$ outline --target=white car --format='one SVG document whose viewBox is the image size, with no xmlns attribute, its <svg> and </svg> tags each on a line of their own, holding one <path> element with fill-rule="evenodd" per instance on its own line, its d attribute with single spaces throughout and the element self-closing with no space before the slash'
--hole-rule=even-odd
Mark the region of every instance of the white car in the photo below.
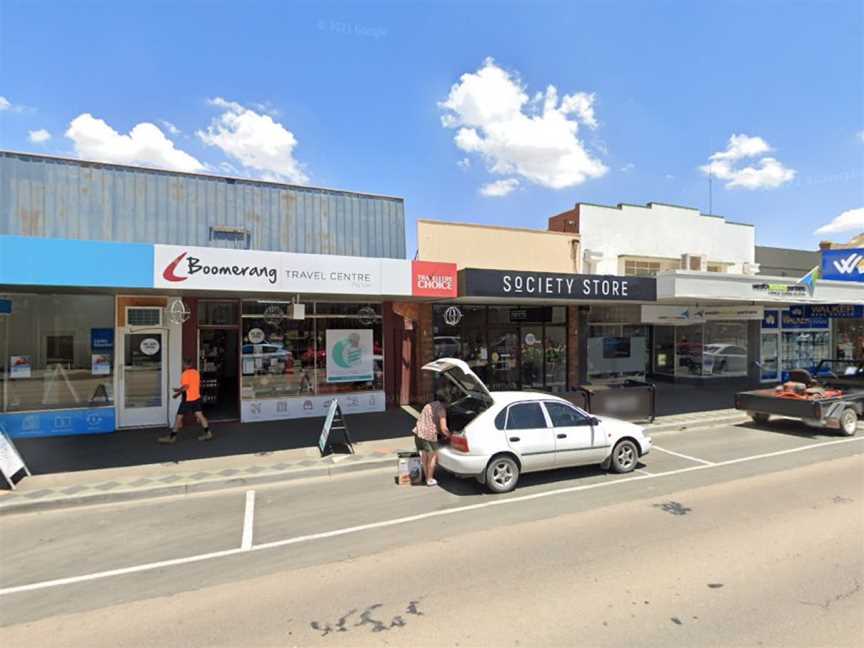
<svg viewBox="0 0 864 648">
<path fill-rule="evenodd" d="M 607 417 L 595 417 L 559 397 L 549 394 L 526 392 L 490 392 L 463 360 L 443 357 L 426 365 L 422 369 L 441 375 L 451 383 L 457 395 L 448 405 L 448 426 L 453 434 L 448 445 L 442 445 L 439 451 L 439 465 L 445 470 L 458 476 L 475 478 L 497 494 L 514 490 L 521 474 L 563 467 L 598 464 L 617 473 L 626 473 L 635 469 L 640 458 L 650 451 L 652 441 L 641 426 Z"/>
</svg>

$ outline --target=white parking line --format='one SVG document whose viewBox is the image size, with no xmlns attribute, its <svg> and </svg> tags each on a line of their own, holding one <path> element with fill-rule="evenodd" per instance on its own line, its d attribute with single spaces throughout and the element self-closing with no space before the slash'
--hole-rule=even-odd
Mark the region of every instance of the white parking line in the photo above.
<svg viewBox="0 0 864 648">
<path fill-rule="evenodd" d="M 658 450 L 662 452 L 688 460 L 702 464 L 710 466 L 711 465 L 716 465 L 715 462 L 712 462 L 669 450 L 660 447 L 654 444 L 652 447 L 653 450 Z"/>
<path fill-rule="evenodd" d="M 636 472 L 646 475 L 653 476 L 657 474 L 655 474 L 643 469 L 635 469 L 635 473 Z"/>
<path fill-rule="evenodd" d="M 806 451 L 816 448 L 864 441 L 864 436 L 814 444 L 714 463 L 703 464 L 669 471 L 564 488 L 527 495 L 497 499 L 471 505 L 439 510 L 351 527 L 300 536 L 253 546 L 247 551 L 259 551 L 389 527 L 406 524 L 432 518 L 452 515 L 497 506 L 505 506 L 559 495 L 596 489 L 636 481 L 647 480 L 747 462 Z M 114 576 L 126 575 L 231 556 L 246 551 L 240 548 L 116 569 L 0 589 L 0 597 L 14 594 L 97 580 Z"/>
<path fill-rule="evenodd" d="M 255 500 L 255 490 L 246 491 L 246 499 L 244 519 L 241 546 L 241 550 L 246 551 L 252 549 Z"/>
</svg>

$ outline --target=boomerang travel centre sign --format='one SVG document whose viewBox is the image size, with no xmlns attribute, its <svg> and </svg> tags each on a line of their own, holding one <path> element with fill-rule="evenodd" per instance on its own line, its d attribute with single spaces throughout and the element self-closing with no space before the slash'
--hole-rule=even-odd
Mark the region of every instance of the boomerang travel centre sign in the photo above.
<svg viewBox="0 0 864 648">
<path fill-rule="evenodd" d="M 654 278 L 605 275 L 590 275 L 474 269 L 466 269 L 460 272 L 461 295 L 479 297 L 496 297 L 549 299 L 560 300 L 639 301 L 656 301 L 656 282 Z"/>
<path fill-rule="evenodd" d="M 456 297 L 456 265 L 437 263 L 419 265 L 406 260 L 224 249 L 216 248 L 156 245 L 154 251 L 154 287 L 161 288 L 267 292 L 288 292 L 326 294 L 417 296 Z"/>
</svg>

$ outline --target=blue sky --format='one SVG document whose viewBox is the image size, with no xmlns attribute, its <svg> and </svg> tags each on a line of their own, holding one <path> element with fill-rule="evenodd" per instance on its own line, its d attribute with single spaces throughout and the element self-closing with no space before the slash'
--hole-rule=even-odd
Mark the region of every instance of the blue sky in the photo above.
<svg viewBox="0 0 864 648">
<path fill-rule="evenodd" d="M 758 244 L 813 248 L 822 237 L 843 240 L 864 229 L 864 14 L 861 1 L 765 2 L 364 3 L 206 2 L 3 2 L 0 11 L 0 138 L 2 148 L 305 182 L 315 185 L 401 196 L 406 200 L 410 255 L 414 250 L 414 219 L 427 218 L 544 228 L 548 217 L 581 201 L 605 204 L 663 202 L 708 209 L 707 164 L 713 175 L 713 213 L 756 225 Z M 821 236 L 813 231 L 839 218 L 839 224 Z"/>
</svg>

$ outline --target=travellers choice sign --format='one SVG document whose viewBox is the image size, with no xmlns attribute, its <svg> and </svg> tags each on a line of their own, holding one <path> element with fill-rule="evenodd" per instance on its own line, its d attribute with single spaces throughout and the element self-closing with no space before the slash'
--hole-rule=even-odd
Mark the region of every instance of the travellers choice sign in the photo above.
<svg viewBox="0 0 864 648">
<path fill-rule="evenodd" d="M 855 249 L 829 250 L 822 251 L 821 278 L 826 280 L 845 281 L 864 282 L 864 247 Z"/>
<path fill-rule="evenodd" d="M 412 262 L 406 260 L 229 249 L 186 246 L 154 245 L 153 282 L 155 288 L 221 290 L 231 291 L 330 294 L 456 297 L 456 264 Z"/>
<path fill-rule="evenodd" d="M 655 278 L 617 276 L 611 275 L 587 275 L 556 273 L 474 269 L 465 269 L 460 272 L 460 296 L 481 297 L 495 297 L 563 300 L 608 301 L 656 301 L 657 292 Z"/>
<path fill-rule="evenodd" d="M 764 308 L 760 306 L 668 306 L 660 305 L 643 305 L 641 309 L 641 319 L 642 323 L 665 324 L 698 324 L 706 321 L 727 320 L 735 321 L 748 320 L 762 320 L 764 316 Z"/>
</svg>

